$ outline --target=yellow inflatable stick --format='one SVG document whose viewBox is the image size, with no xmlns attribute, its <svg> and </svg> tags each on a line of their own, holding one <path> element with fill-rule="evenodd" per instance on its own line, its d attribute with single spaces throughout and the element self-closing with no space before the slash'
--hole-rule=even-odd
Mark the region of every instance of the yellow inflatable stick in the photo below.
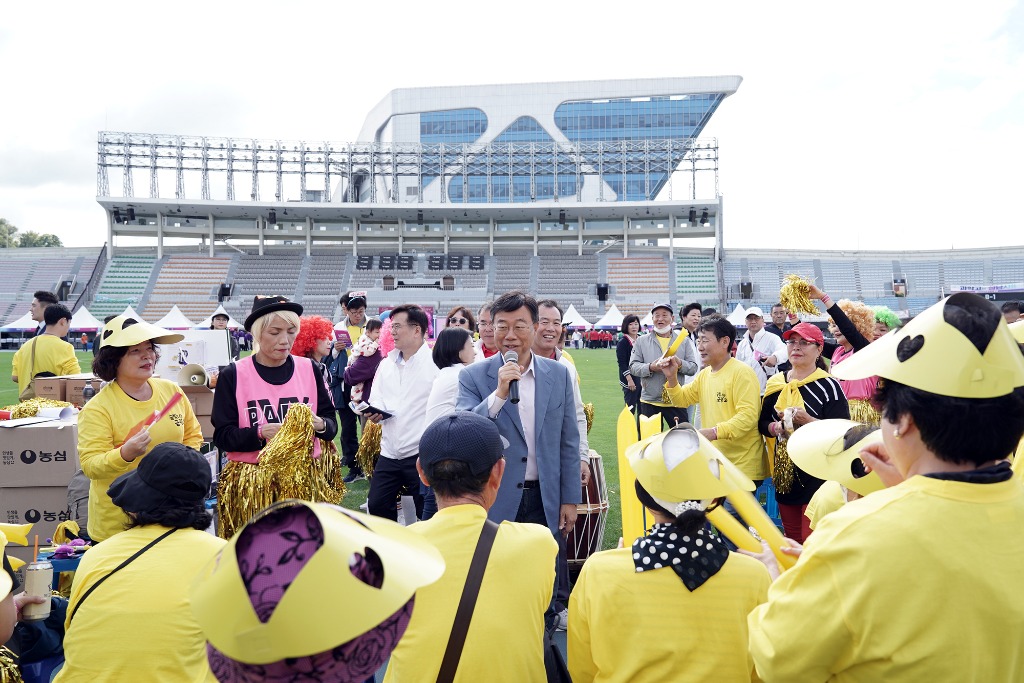
<svg viewBox="0 0 1024 683">
<path fill-rule="evenodd" d="M 750 492 L 740 490 L 729 493 L 726 497 L 746 523 L 755 529 L 762 539 L 767 542 L 783 571 L 795 565 L 796 558 L 782 553 L 781 548 L 786 545 L 782 534 L 765 512 L 759 503 Z M 738 547 L 744 547 L 734 538 L 726 534 Z M 761 543 L 756 543 L 759 551 Z M 750 532 L 746 532 L 746 536 L 750 536 Z"/>
<path fill-rule="evenodd" d="M 689 335 L 688 330 L 682 329 L 679 335 L 664 353 L 663 358 L 666 358 L 675 354 L 681 344 Z"/>
<path fill-rule="evenodd" d="M 6 537 L 8 542 L 15 545 L 28 546 L 28 536 L 34 524 L 16 524 L 0 523 L 0 532 Z"/>
<path fill-rule="evenodd" d="M 617 424 L 617 438 L 620 496 L 620 505 L 623 539 L 634 539 L 644 534 L 646 527 L 646 511 L 635 496 L 634 476 L 626 457 L 626 450 L 639 440 L 635 415 L 626 406 L 620 414 Z"/>
<path fill-rule="evenodd" d="M 723 507 L 719 506 L 707 513 L 708 519 L 720 533 L 728 538 L 738 547 L 744 550 L 760 554 L 762 548 L 759 542 Z"/>
</svg>

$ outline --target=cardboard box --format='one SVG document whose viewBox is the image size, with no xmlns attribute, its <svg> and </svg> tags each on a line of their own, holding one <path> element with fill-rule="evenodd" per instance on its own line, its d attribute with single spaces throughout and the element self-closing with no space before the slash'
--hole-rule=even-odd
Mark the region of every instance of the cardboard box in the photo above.
<svg viewBox="0 0 1024 683">
<path fill-rule="evenodd" d="M 33 379 L 34 390 L 37 397 L 61 401 L 65 401 L 66 380 L 61 377 L 46 377 Z"/>
<path fill-rule="evenodd" d="M 182 386 L 181 388 L 192 404 L 194 413 L 198 416 L 208 416 L 212 415 L 214 392 L 210 389 L 204 386 Z"/>
<path fill-rule="evenodd" d="M 0 483 L 4 488 L 66 486 L 79 466 L 77 447 L 77 422 L 52 421 L 12 428 L 0 427 Z"/>
<path fill-rule="evenodd" d="M 102 380 L 89 374 L 85 376 L 76 376 L 68 377 L 66 381 L 65 398 L 64 400 L 75 405 L 80 407 L 85 404 L 82 394 L 84 387 L 90 382 L 97 393 L 100 388 Z"/>
<path fill-rule="evenodd" d="M 70 402 L 81 407 L 82 403 L 81 390 L 88 381 L 92 381 L 94 388 L 98 391 L 101 381 L 90 373 L 81 373 L 65 376 L 39 378 L 33 379 L 34 387 L 37 397 Z"/>
<path fill-rule="evenodd" d="M 38 534 L 40 546 L 46 545 L 46 538 L 52 538 L 58 524 L 70 518 L 67 507 L 67 485 L 61 486 L 0 488 L 0 520 L 6 523 L 19 524 L 30 523 L 34 525 L 29 537 L 31 543 L 32 536 Z M 7 548 L 7 553 L 26 561 L 31 561 L 32 547 L 9 546 Z"/>
<path fill-rule="evenodd" d="M 202 436 L 207 440 L 212 440 L 214 432 L 214 427 L 212 423 L 212 419 L 210 416 L 200 415 L 196 415 L 201 427 Z"/>
</svg>

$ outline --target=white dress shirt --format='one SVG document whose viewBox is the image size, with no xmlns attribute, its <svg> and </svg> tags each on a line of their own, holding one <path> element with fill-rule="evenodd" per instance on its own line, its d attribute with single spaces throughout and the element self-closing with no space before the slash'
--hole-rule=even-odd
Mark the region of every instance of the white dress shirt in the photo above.
<svg viewBox="0 0 1024 683">
<path fill-rule="evenodd" d="M 381 421 L 382 430 L 381 443 L 381 456 L 393 459 L 402 459 L 418 455 L 420 437 L 427 426 L 426 415 L 427 402 L 435 379 L 440 371 L 433 362 L 431 348 L 424 342 L 417 352 L 408 358 L 403 357 L 397 349 L 391 351 L 378 367 L 373 383 L 372 404 L 381 409 L 393 413 L 393 417 Z"/>
<path fill-rule="evenodd" d="M 459 374 L 466 364 L 460 363 L 441 369 L 434 381 L 426 406 L 426 425 L 430 424 L 439 418 L 455 412 L 459 383 Z"/>
<path fill-rule="evenodd" d="M 533 364 L 534 354 L 531 352 L 529 364 L 521 376 L 519 383 L 519 393 L 520 401 L 517 405 L 527 447 L 527 459 L 525 481 L 536 481 L 540 478 L 536 460 L 535 437 L 535 397 L 536 377 Z M 495 419 L 507 400 L 496 396 L 496 392 L 492 392 L 488 398 L 488 413 L 491 419 Z"/>
</svg>

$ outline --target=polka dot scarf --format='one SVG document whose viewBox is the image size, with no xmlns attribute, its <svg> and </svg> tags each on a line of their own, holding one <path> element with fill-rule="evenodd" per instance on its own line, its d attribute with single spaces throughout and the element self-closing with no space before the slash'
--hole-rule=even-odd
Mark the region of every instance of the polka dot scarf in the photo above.
<svg viewBox="0 0 1024 683">
<path fill-rule="evenodd" d="M 683 535 L 671 524 L 656 524 L 647 535 L 636 540 L 632 546 L 634 564 L 637 572 L 660 569 L 664 567 L 671 567 L 691 592 L 697 589 L 720 570 L 727 560 L 729 551 L 720 539 L 703 528 L 694 535 Z"/>
</svg>

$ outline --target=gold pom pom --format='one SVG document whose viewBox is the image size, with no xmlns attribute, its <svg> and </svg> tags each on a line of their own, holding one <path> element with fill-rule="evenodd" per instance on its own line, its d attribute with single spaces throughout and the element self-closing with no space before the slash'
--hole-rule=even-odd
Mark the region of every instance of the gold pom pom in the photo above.
<svg viewBox="0 0 1024 683">
<path fill-rule="evenodd" d="M 585 403 L 583 407 L 586 419 L 586 425 L 587 433 L 589 434 L 593 425 L 594 419 L 594 407 L 593 403 Z"/>
<path fill-rule="evenodd" d="M 368 477 L 372 477 L 375 466 L 380 454 L 382 428 L 380 424 L 368 421 L 364 424 L 359 446 L 356 455 L 356 460 L 363 472 Z"/>
<path fill-rule="evenodd" d="M 809 281 L 798 275 L 790 274 L 785 276 L 780 292 L 780 302 L 790 313 L 798 313 L 819 314 L 819 311 L 809 297 Z"/>
<path fill-rule="evenodd" d="M 218 488 L 218 531 L 222 538 L 229 538 L 259 511 L 274 502 L 291 498 L 339 505 L 346 490 L 341 480 L 339 459 L 334 444 L 320 440 L 321 452 L 319 458 L 313 458 L 313 412 L 307 404 L 297 403 L 290 406 L 283 424 L 275 436 L 260 452 L 258 464 L 230 461 L 221 473 Z"/>
<path fill-rule="evenodd" d="M 40 409 L 54 407 L 64 408 L 65 407 L 72 407 L 72 403 L 37 397 L 4 407 L 2 410 L 11 411 L 11 419 L 17 419 L 29 417 L 35 417 Z"/>
</svg>

